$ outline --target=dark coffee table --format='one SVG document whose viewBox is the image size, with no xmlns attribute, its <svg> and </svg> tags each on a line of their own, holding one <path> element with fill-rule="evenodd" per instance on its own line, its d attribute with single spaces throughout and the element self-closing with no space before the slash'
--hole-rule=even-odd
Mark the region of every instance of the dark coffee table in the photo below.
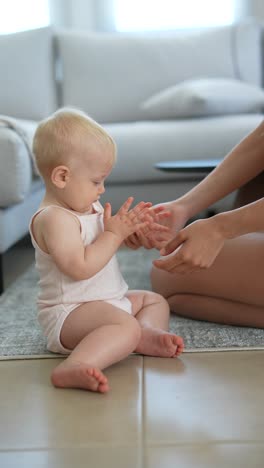
<svg viewBox="0 0 264 468">
<path fill-rule="evenodd" d="M 159 162 L 155 164 L 155 168 L 164 171 L 169 172 L 192 173 L 209 173 L 220 163 L 221 159 L 210 159 L 208 160 L 184 160 Z"/>
<path fill-rule="evenodd" d="M 221 159 L 209 159 L 207 160 L 186 160 L 170 161 L 160 162 L 156 163 L 154 167 L 162 171 L 173 173 L 183 173 L 187 174 L 189 173 L 196 174 L 194 173 L 200 174 L 204 174 L 205 176 L 213 170 L 220 163 Z M 210 208 L 206 210 L 206 217 L 210 217 L 215 215 L 215 211 Z"/>
</svg>

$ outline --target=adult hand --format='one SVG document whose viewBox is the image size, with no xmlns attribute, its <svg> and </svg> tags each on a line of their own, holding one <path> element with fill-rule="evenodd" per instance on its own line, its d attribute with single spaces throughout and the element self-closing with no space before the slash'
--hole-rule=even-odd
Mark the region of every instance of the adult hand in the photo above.
<svg viewBox="0 0 264 468">
<path fill-rule="evenodd" d="M 176 201 L 156 205 L 149 210 L 154 218 L 155 222 L 167 227 L 168 231 L 162 233 L 148 229 L 142 229 L 126 238 L 124 242 L 130 248 L 135 250 L 143 246 L 144 248 L 148 249 L 155 248 L 159 250 L 169 242 L 174 237 L 175 233 L 185 225 L 188 219 L 187 211 L 184 205 Z"/>
<path fill-rule="evenodd" d="M 158 268 L 173 273 L 189 273 L 193 271 L 210 267 L 221 250 L 225 242 L 225 238 L 218 225 L 216 216 L 208 219 L 195 221 L 177 233 L 173 240 L 172 240 L 160 251 L 161 255 L 170 255 L 166 258 L 156 260 L 152 263 Z"/>
<path fill-rule="evenodd" d="M 135 207 L 131 208 L 133 197 L 129 197 L 117 212 L 116 214 L 112 216 L 110 203 L 105 203 L 104 218 L 104 223 L 105 231 L 110 231 L 120 237 L 122 241 L 130 235 L 140 230 L 139 229 L 152 231 L 167 232 L 168 228 L 157 223 L 155 221 L 150 212 L 151 203 L 142 201 L 138 203 Z"/>
</svg>

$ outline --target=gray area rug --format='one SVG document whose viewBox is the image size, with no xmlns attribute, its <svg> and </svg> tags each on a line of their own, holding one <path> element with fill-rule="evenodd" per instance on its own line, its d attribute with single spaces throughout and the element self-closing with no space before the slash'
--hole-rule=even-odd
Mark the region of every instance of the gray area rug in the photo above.
<svg viewBox="0 0 264 468">
<path fill-rule="evenodd" d="M 47 358 L 57 356 L 47 351 L 45 345 L 45 339 L 42 335 L 36 317 L 36 308 L 35 303 L 37 292 L 37 285 L 38 277 L 33 265 L 17 281 L 12 284 L 0 298 L 0 360 L 6 359 Z M 186 319 L 172 315 L 170 322 L 170 329 L 184 338 L 186 351 L 190 352 L 239 350 L 244 349 L 264 349 L 264 330 L 251 328 L 233 327 Z M 130 289 L 150 289 L 149 273 L 151 266 L 152 259 L 158 256 L 155 251 L 147 251 L 142 249 L 137 251 L 121 250 L 118 254 L 121 269 Z"/>
</svg>

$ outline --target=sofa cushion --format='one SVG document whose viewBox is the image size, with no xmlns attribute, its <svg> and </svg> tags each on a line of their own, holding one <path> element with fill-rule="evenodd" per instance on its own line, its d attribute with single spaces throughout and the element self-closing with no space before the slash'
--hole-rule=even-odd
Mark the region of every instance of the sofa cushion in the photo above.
<svg viewBox="0 0 264 468">
<path fill-rule="evenodd" d="M 145 115 L 153 119 L 161 119 L 198 117 L 214 115 L 220 115 L 261 112 L 264 108 L 264 90 L 259 87 L 238 80 L 228 79 L 216 79 L 207 79 L 187 80 L 175 86 L 166 89 L 152 96 L 142 103 L 142 108 L 145 112 Z"/>
<path fill-rule="evenodd" d="M 49 27 L 6 35 L 0 35 L 0 61 L 1 65 L 0 82 L 0 113 L 10 115 L 13 117 L 37 120 L 43 118 L 55 110 L 57 105 L 54 75 L 52 30 Z"/>
<path fill-rule="evenodd" d="M 261 79 L 260 60 L 261 62 L 260 47 L 261 27 L 253 21 L 237 25 L 213 28 L 192 32 L 170 32 L 147 34 L 101 34 L 71 31 L 57 31 L 58 50 L 62 60 L 63 82 L 63 104 L 79 107 L 101 123 L 140 120 L 145 117 L 140 104 L 151 95 L 186 80 L 204 76 L 210 78 L 233 78 L 259 85 Z M 244 66 L 248 61 L 248 67 Z"/>
<path fill-rule="evenodd" d="M 240 22 L 235 25 L 233 33 L 232 44 L 234 56 L 233 61 L 235 72 L 235 78 L 239 79 L 246 82 L 254 84 L 258 86 L 263 86 L 264 83 L 263 78 L 264 69 L 263 68 L 263 22 L 258 22 L 252 18 L 244 22 Z"/>
<path fill-rule="evenodd" d="M 4 209 L 0 209 L 0 253 L 3 253 L 23 236 L 28 233 L 29 222 L 33 214 L 37 209 L 44 195 L 44 186 L 40 179 L 33 181 L 30 191 L 26 197 L 25 202 L 15 204 Z"/>
<path fill-rule="evenodd" d="M 12 128 L 8 127 L 4 124 L 0 124 L 0 207 L 2 208 L 23 201 L 30 191 L 33 178 L 34 168 L 32 158 L 24 139 L 19 133 Z M 19 121 L 18 124 L 24 132 L 30 146 L 36 126 L 36 122 L 24 121 Z"/>
<path fill-rule="evenodd" d="M 154 164 L 160 161 L 198 159 L 218 159 L 224 157 L 238 142 L 259 125 L 264 116 L 255 114 L 246 114 L 234 116 L 223 116 L 198 119 L 159 121 L 146 121 L 130 123 L 103 125 L 116 141 L 118 152 L 116 165 L 105 184 L 126 184 L 129 192 L 129 184 L 137 183 L 141 184 L 175 178 L 175 173 L 170 174 L 162 172 L 154 168 Z M 184 179 L 182 173 L 179 178 Z"/>
</svg>

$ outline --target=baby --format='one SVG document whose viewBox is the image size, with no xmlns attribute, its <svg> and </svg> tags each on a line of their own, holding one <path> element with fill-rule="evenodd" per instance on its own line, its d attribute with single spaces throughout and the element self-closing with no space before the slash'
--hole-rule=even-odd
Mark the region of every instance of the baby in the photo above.
<svg viewBox="0 0 264 468">
<path fill-rule="evenodd" d="M 108 380 L 102 370 L 126 357 L 133 351 L 151 356 L 176 357 L 183 351 L 183 338 L 168 332 L 169 316 L 169 306 L 162 296 L 149 291 L 130 291 L 120 272 L 115 254 L 125 239 L 140 229 L 167 229 L 156 223 L 150 203 L 140 202 L 132 209 L 132 196 L 124 203 L 116 214 L 112 216 L 110 203 L 106 203 L 104 210 L 98 199 L 105 192 L 104 183 L 112 169 L 116 159 L 116 146 L 113 140 L 101 126 L 81 111 L 64 107 L 39 124 L 34 137 L 33 150 L 37 167 L 44 181 L 46 190 L 42 203 L 30 221 L 30 233 L 35 250 L 36 266 L 39 273 L 38 319 L 46 337 L 48 350 L 68 356 L 52 371 L 51 380 L 55 387 L 75 387 L 104 393 L 109 390 Z"/>
</svg>

